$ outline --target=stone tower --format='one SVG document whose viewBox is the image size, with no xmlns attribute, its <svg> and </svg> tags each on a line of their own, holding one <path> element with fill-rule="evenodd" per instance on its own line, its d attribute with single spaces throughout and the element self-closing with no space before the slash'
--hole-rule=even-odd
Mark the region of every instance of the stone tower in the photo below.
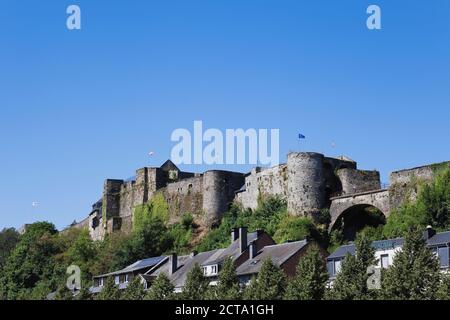
<svg viewBox="0 0 450 320">
<path fill-rule="evenodd" d="M 325 182 L 323 169 L 324 155 L 317 153 L 307 152 L 301 153 L 290 153 L 288 156 L 287 167 L 288 165 L 288 194 L 287 198 L 288 206 L 288 211 L 291 215 L 315 217 L 325 205 Z"/>
<path fill-rule="evenodd" d="M 207 226 L 212 226 L 219 222 L 223 215 L 229 208 L 235 197 L 235 191 L 239 189 L 245 182 L 244 174 L 240 173 L 225 171 L 214 170 L 205 172 L 203 178 L 203 212 L 205 215 L 205 221 Z"/>
</svg>

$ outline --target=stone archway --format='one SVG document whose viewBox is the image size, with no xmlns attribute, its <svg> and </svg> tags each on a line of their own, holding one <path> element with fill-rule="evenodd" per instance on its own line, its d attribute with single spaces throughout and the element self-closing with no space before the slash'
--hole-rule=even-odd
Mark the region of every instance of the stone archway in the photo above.
<svg viewBox="0 0 450 320">
<path fill-rule="evenodd" d="M 389 194 L 389 190 L 379 190 L 377 191 L 369 192 L 357 194 L 346 196 L 336 197 L 331 199 L 330 213 L 331 217 L 331 222 L 329 226 L 329 232 L 333 229 L 337 221 L 349 210 L 353 208 L 360 207 L 373 207 L 379 209 L 386 218 L 390 215 Z"/>
</svg>

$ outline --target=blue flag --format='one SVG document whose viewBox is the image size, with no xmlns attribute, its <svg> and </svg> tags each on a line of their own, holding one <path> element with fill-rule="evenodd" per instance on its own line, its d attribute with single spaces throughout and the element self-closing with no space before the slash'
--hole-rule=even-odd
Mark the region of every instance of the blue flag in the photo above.
<svg viewBox="0 0 450 320">
<path fill-rule="evenodd" d="M 300 132 L 299 137 L 299 139 L 305 139 L 306 137 L 302 134 Z"/>
</svg>

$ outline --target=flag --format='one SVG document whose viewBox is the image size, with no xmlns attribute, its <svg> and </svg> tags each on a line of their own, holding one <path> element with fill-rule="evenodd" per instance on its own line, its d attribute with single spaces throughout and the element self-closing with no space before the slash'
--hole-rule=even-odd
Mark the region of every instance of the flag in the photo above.
<svg viewBox="0 0 450 320">
<path fill-rule="evenodd" d="M 300 138 L 298 139 L 305 139 L 306 137 L 302 134 L 300 133 L 298 137 Z"/>
</svg>

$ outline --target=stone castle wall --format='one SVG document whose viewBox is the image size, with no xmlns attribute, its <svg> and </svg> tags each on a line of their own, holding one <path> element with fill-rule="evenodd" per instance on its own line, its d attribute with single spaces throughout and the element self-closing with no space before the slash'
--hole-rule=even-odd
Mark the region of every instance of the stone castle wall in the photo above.
<svg viewBox="0 0 450 320">
<path fill-rule="evenodd" d="M 358 170 L 350 168 L 346 168 L 342 169 L 338 169 L 336 173 L 340 180 L 342 188 L 342 195 L 346 195 L 369 191 L 377 190 L 381 189 L 380 177 L 380 173 L 377 171 L 368 171 Z"/>
<path fill-rule="evenodd" d="M 450 167 L 450 161 L 436 164 L 424 166 L 392 172 L 390 175 L 390 185 L 389 189 L 390 197 L 390 204 L 391 208 L 398 208 L 406 201 L 415 201 L 417 197 L 418 187 L 421 183 L 426 183 L 432 181 L 439 169 L 448 168 Z"/>
<path fill-rule="evenodd" d="M 161 190 L 169 206 L 171 222 L 177 221 L 183 214 L 188 213 L 198 216 L 202 214 L 203 196 L 203 176 L 198 176 L 185 179 L 178 182 L 171 183 Z"/>
<path fill-rule="evenodd" d="M 258 205 L 258 198 L 260 197 L 264 198 L 270 196 L 279 196 L 283 201 L 287 199 L 287 164 L 283 164 L 272 168 L 262 169 L 258 167 L 253 169 L 245 178 L 245 186 L 243 191 L 236 194 L 236 199 L 244 208 L 256 209 Z"/>
</svg>

